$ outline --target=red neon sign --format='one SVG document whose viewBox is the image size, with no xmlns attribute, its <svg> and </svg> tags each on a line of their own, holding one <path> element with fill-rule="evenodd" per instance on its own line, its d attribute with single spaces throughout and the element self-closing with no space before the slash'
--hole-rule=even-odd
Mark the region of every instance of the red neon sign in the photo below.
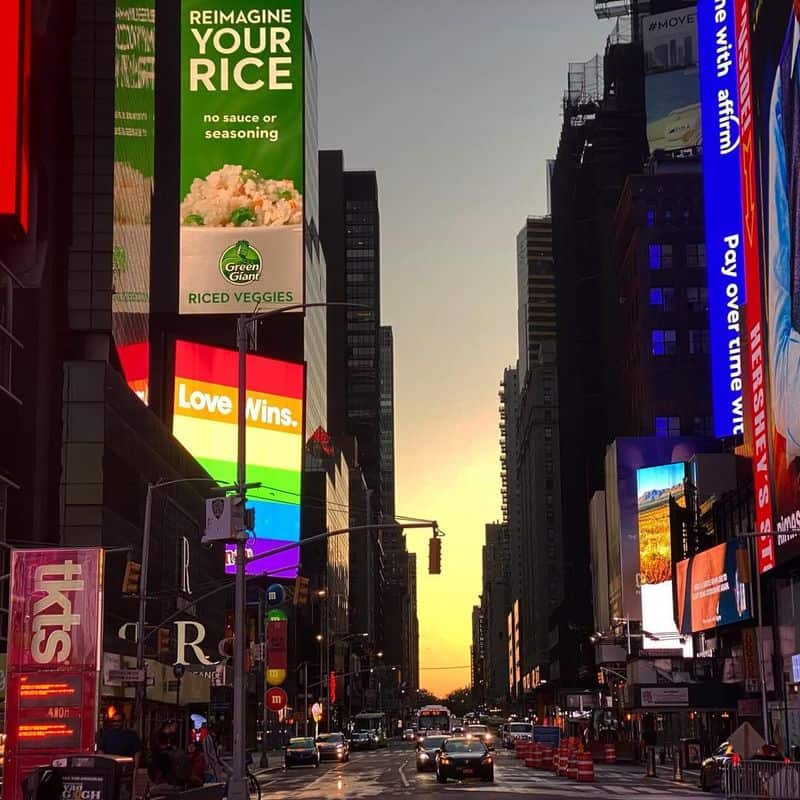
<svg viewBox="0 0 800 800">
<path fill-rule="evenodd" d="M 46 765 L 56 756 L 93 751 L 97 716 L 102 614 L 103 556 L 101 549 L 52 549 L 43 550 L 16 550 L 12 552 L 6 707 L 5 800 L 18 800 L 21 795 L 21 781 L 35 766 Z"/>
<path fill-rule="evenodd" d="M 0 27 L 0 107 L 4 112 L 4 120 L 0 131 L 0 218 L 8 218 L 24 231 L 28 230 L 29 172 L 29 115 L 31 0 L 10 0 L 5 6 L 3 23 Z"/>
<path fill-rule="evenodd" d="M 755 145 L 753 121 L 749 0 L 736 0 L 736 23 L 741 135 L 742 193 L 746 298 L 745 325 L 750 363 L 750 423 L 755 453 L 753 458 L 756 528 L 761 533 L 768 534 L 772 529 L 772 495 L 770 481 L 769 436 L 766 395 L 766 351 L 764 341 L 756 182 Z M 759 573 L 763 573 L 775 567 L 774 543 L 771 534 L 757 538 L 757 556 Z"/>
</svg>

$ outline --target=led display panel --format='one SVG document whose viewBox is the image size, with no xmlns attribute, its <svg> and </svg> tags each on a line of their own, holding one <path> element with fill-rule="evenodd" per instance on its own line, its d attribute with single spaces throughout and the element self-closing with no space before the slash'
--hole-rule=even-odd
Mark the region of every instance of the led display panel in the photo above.
<svg viewBox="0 0 800 800">
<path fill-rule="evenodd" d="M 740 104 L 743 223 L 743 250 L 746 294 L 745 335 L 748 350 L 747 371 L 749 378 L 750 416 L 754 474 L 756 528 L 765 535 L 758 539 L 757 557 L 761 573 L 800 555 L 800 494 L 797 489 L 800 478 L 800 195 L 797 164 L 800 159 L 800 84 L 798 80 L 798 43 L 800 39 L 800 4 L 791 0 L 770 0 L 769 4 L 735 0 Z"/>
<path fill-rule="evenodd" d="M 255 529 L 247 544 L 248 555 L 260 555 L 288 545 L 288 549 L 248 565 L 248 573 L 295 577 L 299 561 L 299 547 L 290 546 L 300 540 L 300 501 L 304 424 L 304 366 L 254 355 L 247 355 L 246 427 L 246 483 L 260 482 L 262 487 L 248 491 L 248 506 L 255 508 Z M 235 351 L 177 340 L 175 350 L 173 434 L 215 479 L 227 484 L 236 483 L 237 440 L 238 357 Z M 235 570 L 231 546 L 225 568 L 231 573 Z"/>
<path fill-rule="evenodd" d="M 641 596 L 643 649 L 680 649 L 687 658 L 692 656 L 692 639 L 685 639 L 682 643 L 674 620 L 673 599 L 670 506 L 672 502 L 685 509 L 685 481 L 687 467 L 686 463 L 674 463 L 637 470 L 638 533 L 639 545 L 639 581 Z"/>
</svg>

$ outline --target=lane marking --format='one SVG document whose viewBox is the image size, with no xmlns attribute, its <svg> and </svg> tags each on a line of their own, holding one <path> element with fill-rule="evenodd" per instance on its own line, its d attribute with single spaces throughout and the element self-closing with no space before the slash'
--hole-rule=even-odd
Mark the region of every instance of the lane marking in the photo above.
<svg viewBox="0 0 800 800">
<path fill-rule="evenodd" d="M 410 784 L 404 773 L 403 768 L 408 762 L 407 758 L 398 768 L 398 772 L 405 788 L 409 788 Z"/>
</svg>

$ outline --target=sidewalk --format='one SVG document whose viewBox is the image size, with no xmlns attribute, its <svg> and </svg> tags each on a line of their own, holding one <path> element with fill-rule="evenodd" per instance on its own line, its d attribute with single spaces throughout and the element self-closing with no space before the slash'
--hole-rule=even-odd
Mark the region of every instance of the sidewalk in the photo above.
<svg viewBox="0 0 800 800">
<path fill-rule="evenodd" d="M 682 780 L 673 780 L 673 766 L 670 762 L 663 765 L 656 764 L 656 777 L 647 777 L 645 765 L 641 764 L 624 763 L 612 765 L 601 764 L 595 764 L 595 771 L 596 779 L 603 778 L 624 778 L 628 780 L 639 779 L 643 782 L 665 784 L 674 786 L 679 785 L 695 788 L 699 788 L 699 770 L 690 770 L 684 769 Z"/>
</svg>

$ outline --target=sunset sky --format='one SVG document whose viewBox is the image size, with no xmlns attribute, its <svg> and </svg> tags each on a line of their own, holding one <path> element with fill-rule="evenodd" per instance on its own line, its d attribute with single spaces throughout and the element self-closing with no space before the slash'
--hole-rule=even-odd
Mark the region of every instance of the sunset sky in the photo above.
<svg viewBox="0 0 800 800">
<path fill-rule="evenodd" d="M 589 0 L 308 0 L 319 65 L 319 137 L 321 149 L 343 149 L 348 169 L 375 169 L 378 175 L 381 222 L 382 323 L 395 328 L 397 514 L 438 520 L 444 532 L 441 576 L 427 576 L 427 533 L 408 533 L 409 545 L 418 555 L 421 686 L 440 695 L 469 683 L 472 606 L 479 601 L 484 524 L 500 518 L 498 387 L 504 366 L 516 361 L 516 235 L 527 215 L 547 213 L 545 162 L 556 154 L 568 62 L 584 62 L 602 50 L 611 25 L 596 20 Z"/>
</svg>

